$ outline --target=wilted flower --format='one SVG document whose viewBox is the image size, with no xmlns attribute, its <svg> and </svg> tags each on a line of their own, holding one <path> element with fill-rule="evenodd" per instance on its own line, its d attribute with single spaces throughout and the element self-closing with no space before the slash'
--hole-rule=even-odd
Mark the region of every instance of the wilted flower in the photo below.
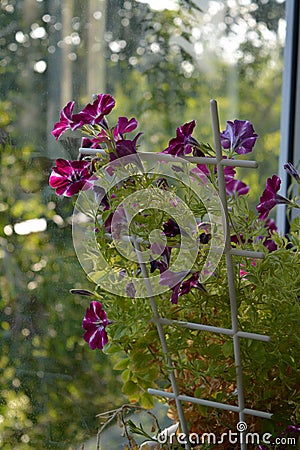
<svg viewBox="0 0 300 450">
<path fill-rule="evenodd" d="M 65 160 L 60 158 L 56 160 L 56 165 L 53 169 L 49 179 L 49 183 L 51 187 L 56 189 L 56 195 L 62 195 L 68 197 L 72 196 L 76 194 L 80 191 L 84 189 L 90 189 L 92 186 L 92 182 L 88 180 L 90 180 L 92 176 L 91 169 L 91 163 L 87 161 L 76 161 L 78 160 L 73 161 Z"/>
<path fill-rule="evenodd" d="M 94 296 L 94 293 L 85 289 L 70 289 L 70 293 L 71 293 L 75 295 L 79 294 L 77 295 L 90 296 Z"/>
<path fill-rule="evenodd" d="M 267 249 L 268 247 L 269 252 L 275 251 L 277 249 L 277 245 L 276 244 L 271 238 L 273 233 L 277 231 L 277 227 L 275 222 L 274 220 L 269 218 L 270 219 L 267 219 L 265 223 L 265 227 L 268 231 L 268 237 L 264 239 L 263 244 Z"/>
<path fill-rule="evenodd" d="M 255 132 L 252 123 L 248 121 L 242 120 L 234 120 L 234 122 L 231 121 L 227 121 L 226 131 L 221 132 L 221 144 L 224 149 L 229 149 L 230 151 L 234 151 L 238 154 L 245 154 L 251 152 L 256 141 L 259 136 Z"/>
<path fill-rule="evenodd" d="M 106 328 L 111 322 L 107 318 L 106 312 L 102 308 L 102 304 L 97 301 L 92 301 L 89 308 L 86 309 L 86 313 L 82 322 L 82 326 L 86 331 L 83 336 L 84 339 L 88 344 L 92 350 L 97 348 L 102 349 L 106 345 L 108 341 L 108 337 L 106 332 Z"/>
<path fill-rule="evenodd" d="M 89 138 L 85 137 L 83 137 L 81 141 L 81 147 L 84 148 L 100 148 L 100 147 L 97 142 L 95 143 L 94 144 L 94 139 Z"/>
<path fill-rule="evenodd" d="M 284 168 L 288 174 L 292 177 L 300 184 L 300 175 L 295 168 L 292 163 L 286 163 L 284 166 Z"/>
<path fill-rule="evenodd" d="M 137 141 L 139 137 L 140 137 L 142 133 L 138 133 L 133 140 L 126 139 L 122 139 L 115 142 L 115 147 L 113 151 L 111 150 L 109 154 L 110 162 L 114 162 L 106 169 L 111 176 L 113 175 L 115 168 L 119 167 L 119 162 L 116 162 L 119 158 L 124 158 L 121 163 L 120 164 L 125 165 L 131 163 L 135 164 L 137 166 L 143 171 L 143 167 L 141 162 L 140 157 L 137 153 Z M 129 157 L 125 159 L 124 157 Z"/>
<path fill-rule="evenodd" d="M 206 292 L 206 290 L 203 285 L 199 282 L 199 273 L 197 272 L 195 272 L 186 280 L 181 284 L 180 295 L 181 296 L 185 294 L 189 293 L 192 288 L 196 288 L 202 291 L 202 292 Z"/>
<path fill-rule="evenodd" d="M 135 298 L 136 292 L 136 290 L 133 282 L 131 280 L 126 286 L 126 295 L 130 298 Z"/>
</svg>

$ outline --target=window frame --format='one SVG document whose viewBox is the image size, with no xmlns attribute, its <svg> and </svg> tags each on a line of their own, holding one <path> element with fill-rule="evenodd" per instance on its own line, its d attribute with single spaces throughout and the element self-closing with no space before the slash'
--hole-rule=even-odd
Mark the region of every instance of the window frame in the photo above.
<svg viewBox="0 0 300 450">
<path fill-rule="evenodd" d="M 290 162 L 296 166 L 300 159 L 300 128 L 298 124 L 300 123 L 300 72 L 299 68 L 300 54 L 300 4 L 298 0 L 286 0 L 286 38 L 284 54 L 284 65 L 282 87 L 282 100 L 281 123 L 280 127 L 281 131 L 281 139 L 279 161 L 279 176 L 282 181 L 282 192 L 286 196 L 291 183 L 291 179 L 287 174 L 283 167 L 285 163 Z M 288 222 L 286 216 L 286 205 L 277 205 L 277 215 L 276 219 L 278 230 L 284 233 L 288 231 Z M 293 211 L 291 216 L 295 217 L 298 212 Z"/>
</svg>

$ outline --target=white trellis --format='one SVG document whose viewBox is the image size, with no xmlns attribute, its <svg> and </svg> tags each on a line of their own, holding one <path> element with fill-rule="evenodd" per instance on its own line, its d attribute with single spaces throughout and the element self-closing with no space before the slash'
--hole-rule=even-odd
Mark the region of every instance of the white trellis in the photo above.
<svg viewBox="0 0 300 450">
<path fill-rule="evenodd" d="M 153 293 L 146 265 L 139 257 L 140 251 L 136 252 L 142 274 L 144 278 L 153 314 L 153 321 L 156 325 L 163 352 L 165 356 L 169 370 L 169 377 L 172 388 L 172 393 L 157 389 L 148 389 L 149 394 L 175 400 L 182 433 L 188 436 L 188 429 L 183 410 L 182 403 L 187 402 L 238 413 L 240 422 L 244 422 L 247 415 L 270 419 L 273 414 L 257 410 L 245 408 L 245 403 L 243 381 L 243 372 L 240 348 L 240 339 L 244 338 L 268 342 L 271 338 L 268 336 L 239 330 L 236 294 L 234 279 L 234 269 L 233 256 L 240 256 L 255 258 L 264 258 L 264 253 L 237 249 L 231 247 L 229 222 L 224 174 L 224 167 L 229 166 L 257 169 L 257 161 L 252 161 L 224 159 L 222 153 L 218 112 L 216 100 L 211 100 L 210 105 L 216 157 L 183 157 L 177 158 L 171 155 L 159 153 L 139 152 L 140 159 L 174 161 L 184 160 L 197 164 L 213 164 L 217 167 L 219 193 L 224 212 L 223 217 L 223 228 L 226 241 L 224 252 L 226 260 L 228 287 L 230 299 L 231 321 L 231 328 L 224 328 L 188 322 L 172 320 L 160 317 L 154 293 Z M 238 405 L 233 405 L 180 394 L 179 391 L 173 366 L 167 343 L 164 327 L 174 325 L 190 329 L 222 334 L 232 336 L 233 342 Z M 83 148 L 79 150 L 83 154 L 95 154 L 100 151 Z M 240 435 L 241 450 L 247 450 L 247 444 L 243 440 L 243 431 Z M 139 251 L 139 242 L 132 238 L 135 248 Z M 190 450 L 190 444 L 188 441 L 185 445 L 186 450 Z"/>
<path fill-rule="evenodd" d="M 172 392 L 168 392 L 156 389 L 148 389 L 148 392 L 156 396 L 161 396 L 170 399 L 174 399 L 178 413 L 182 432 L 188 437 L 188 430 L 182 407 L 182 402 L 189 402 L 209 407 L 232 411 L 238 413 L 240 422 L 245 422 L 245 416 L 248 415 L 270 419 L 272 414 L 266 412 L 245 408 L 245 404 L 243 382 L 243 374 L 240 347 L 240 339 L 243 338 L 264 341 L 270 341 L 270 337 L 263 335 L 239 330 L 238 321 L 238 315 L 234 277 L 233 256 L 243 256 L 253 258 L 264 258 L 264 253 L 231 248 L 230 233 L 224 174 L 224 166 L 231 166 L 249 168 L 257 168 L 256 161 L 243 161 L 223 159 L 220 138 L 220 131 L 217 104 L 216 100 L 211 100 L 211 114 L 216 158 L 200 157 L 187 157 L 187 161 L 197 164 L 216 164 L 219 184 L 219 194 L 224 209 L 223 222 L 223 227 L 226 241 L 224 250 L 226 261 L 231 314 L 231 327 L 230 329 L 187 322 L 170 320 L 159 316 L 155 298 L 152 292 L 150 282 L 147 287 L 153 314 L 153 322 L 156 324 L 163 351 L 166 357 L 168 366 L 170 371 L 169 376 L 172 388 Z M 172 367 L 172 361 L 170 356 L 164 331 L 164 326 L 172 324 L 190 329 L 206 331 L 228 335 L 233 337 L 234 356 L 236 371 L 236 378 L 238 406 L 203 399 L 180 394 L 178 388 L 174 371 Z M 160 160 L 173 161 L 175 157 L 165 154 L 141 153 L 142 158 L 159 158 Z M 147 270 L 144 263 L 140 262 L 142 273 L 147 282 Z M 247 450 L 247 444 L 243 440 L 243 434 L 242 432 L 240 438 L 241 450 Z M 190 445 L 187 441 L 185 449 L 190 449 Z"/>
</svg>

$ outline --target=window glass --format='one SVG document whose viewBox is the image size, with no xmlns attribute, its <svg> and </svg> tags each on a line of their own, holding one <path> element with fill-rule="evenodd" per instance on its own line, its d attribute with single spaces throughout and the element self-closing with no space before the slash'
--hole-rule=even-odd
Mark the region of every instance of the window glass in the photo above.
<svg viewBox="0 0 300 450">
<path fill-rule="evenodd" d="M 218 100 L 222 130 L 226 125 L 226 120 L 249 119 L 260 137 L 253 156 L 260 164 L 258 171 L 242 173 L 251 188 L 251 197 L 254 208 L 263 187 L 265 177 L 277 172 L 280 132 L 281 91 L 285 32 L 285 2 L 281 0 L 180 0 L 109 0 L 1 0 L 0 29 L 0 155 L 1 159 L 0 226 L 0 330 L 1 345 L 0 364 L 0 445 L 2 449 L 76 448 L 96 434 L 99 423 L 96 414 L 110 409 L 124 402 L 118 372 L 113 370 L 114 361 L 99 351 L 91 351 L 82 338 L 81 321 L 88 303 L 84 298 L 68 293 L 71 288 L 90 288 L 76 257 L 72 243 L 71 228 L 72 204 L 63 197 L 58 198 L 48 184 L 49 173 L 57 156 L 76 159 L 81 137 L 66 133 L 58 143 L 50 133 L 63 105 L 74 99 L 77 112 L 89 101 L 94 93 L 108 92 L 116 98 L 117 106 L 110 116 L 135 116 L 139 122 L 141 151 L 162 151 L 178 126 L 192 119 L 197 119 L 196 138 L 212 143 L 208 101 L 212 98 Z"/>
</svg>

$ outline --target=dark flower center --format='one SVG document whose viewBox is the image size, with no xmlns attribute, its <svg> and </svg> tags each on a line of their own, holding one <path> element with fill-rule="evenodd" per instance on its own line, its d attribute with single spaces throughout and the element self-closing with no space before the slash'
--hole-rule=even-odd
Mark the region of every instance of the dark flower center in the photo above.
<svg viewBox="0 0 300 450">
<path fill-rule="evenodd" d="M 80 173 L 78 172 L 73 171 L 70 176 L 70 181 L 72 182 L 76 182 L 81 180 L 81 178 L 82 178 Z"/>
</svg>

